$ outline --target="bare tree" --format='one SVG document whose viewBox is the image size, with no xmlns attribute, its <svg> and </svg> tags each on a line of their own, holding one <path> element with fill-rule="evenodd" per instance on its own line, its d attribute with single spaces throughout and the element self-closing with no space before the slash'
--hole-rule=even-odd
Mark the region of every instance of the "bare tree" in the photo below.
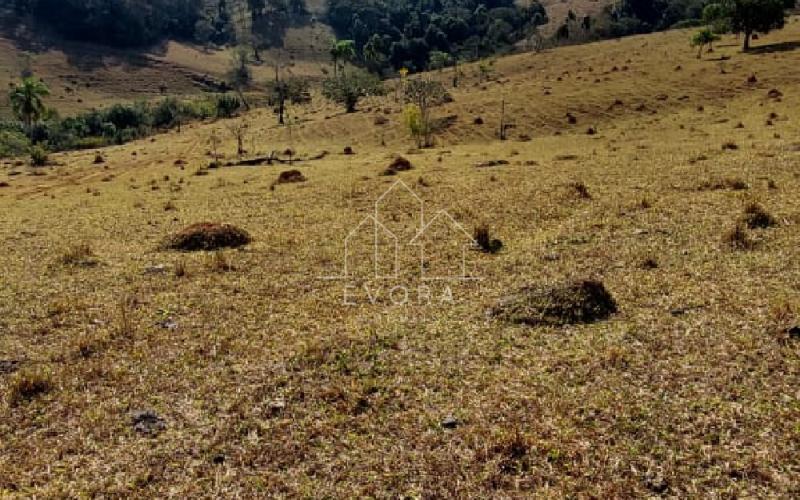
<svg viewBox="0 0 800 500">
<path fill-rule="evenodd" d="M 241 158 L 247 152 L 244 148 L 244 142 L 246 138 L 248 129 L 248 124 L 242 121 L 239 121 L 232 124 L 228 125 L 228 129 L 235 139 L 237 143 L 237 156 Z"/>
</svg>

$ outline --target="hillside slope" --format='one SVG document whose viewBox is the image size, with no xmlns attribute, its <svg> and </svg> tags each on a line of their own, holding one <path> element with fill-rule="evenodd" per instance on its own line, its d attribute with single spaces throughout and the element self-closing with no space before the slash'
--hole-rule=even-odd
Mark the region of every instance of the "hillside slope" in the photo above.
<svg viewBox="0 0 800 500">
<path fill-rule="evenodd" d="M 651 498 L 793 498 L 800 489 L 800 334 L 800 209 L 796 200 L 800 185 L 800 24 L 794 18 L 785 29 L 760 39 L 752 54 L 742 54 L 731 36 L 699 61 L 688 44 L 690 32 L 678 31 L 497 59 L 493 81 L 480 83 L 474 65 L 451 103 L 433 111 L 452 123 L 432 149 L 417 150 L 400 126 L 400 107 L 392 94 L 365 102 L 350 116 L 321 100 L 291 109 L 290 127 L 278 127 L 273 113 L 262 108 L 237 119 L 200 123 L 124 146 L 53 155 L 54 165 L 38 169 L 11 160 L 0 167 L 0 370 L 0 497 L 353 498 Z M 377 233 L 356 231 L 379 212 L 400 235 L 443 210 L 470 233 L 481 226 L 504 245 L 499 253 L 464 251 L 462 239 L 398 251 L 401 272 L 393 279 L 341 278 L 349 255 L 371 260 Z M 518 294 L 577 279 L 603 283 L 619 307 L 606 321 L 542 326 L 534 303 L 526 325 L 486 314 Z M 166 251 L 164 240 L 192 223 L 223 221 L 248 230 L 253 240 L 246 247 L 209 252 Z M 213 133 L 224 164 L 238 161 L 233 131 L 247 123 L 247 158 L 275 153 L 281 163 L 210 168 Z M 468 267 L 469 282 L 431 283 L 418 277 L 454 252 Z M 503 99 L 513 128 L 507 141 L 495 138 Z M 386 176 L 387 166 L 401 154 L 414 168 Z M 548 294 L 553 304 L 569 309 L 571 296 Z"/>
<path fill-rule="evenodd" d="M 149 51 L 119 50 L 83 43 L 60 41 L 30 48 L 17 40 L 0 36 L 0 77 L 8 82 L 9 86 L 17 82 L 24 71 L 30 71 L 49 85 L 52 95 L 48 105 L 67 115 L 117 102 L 156 98 L 162 95 L 162 86 L 169 95 L 194 95 L 215 90 L 213 82 L 224 81 L 231 66 L 232 49 L 206 50 L 200 47 L 174 41 L 169 41 Z M 274 63 L 279 61 L 286 74 L 318 78 L 322 75 L 321 68 L 329 63 L 327 48 L 333 35 L 329 27 L 319 22 L 308 26 L 288 29 L 283 48 L 264 51 L 262 55 L 263 62 L 253 67 L 253 76 L 256 83 L 268 81 L 274 77 Z M 9 110 L 7 99 L 0 99 L 0 116 L 7 115 Z"/>
<path fill-rule="evenodd" d="M 542 28 L 542 33 L 546 35 L 552 35 L 565 20 L 570 11 L 574 12 L 579 18 L 587 15 L 595 17 L 602 12 L 606 5 L 612 4 L 615 0 L 544 0 L 540 3 L 544 5 L 548 13 L 549 23 Z"/>
</svg>

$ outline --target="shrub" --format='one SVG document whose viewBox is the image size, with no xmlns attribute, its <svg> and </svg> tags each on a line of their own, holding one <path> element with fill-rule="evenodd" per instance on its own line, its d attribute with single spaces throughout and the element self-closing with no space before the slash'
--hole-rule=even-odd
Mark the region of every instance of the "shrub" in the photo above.
<svg viewBox="0 0 800 500">
<path fill-rule="evenodd" d="M 323 95 L 328 99 L 344 106 L 347 113 L 352 113 L 356 111 L 356 107 L 359 101 L 364 97 L 385 94 L 385 89 L 382 83 L 378 77 L 363 70 L 357 69 L 347 73 L 343 72 L 336 77 L 332 78 L 327 78 L 323 83 Z"/>
<path fill-rule="evenodd" d="M 216 116 L 219 118 L 229 118 L 235 116 L 241 106 L 241 101 L 235 96 L 227 94 L 223 94 L 217 97 L 215 105 L 216 105 Z"/>
<path fill-rule="evenodd" d="M 422 115 L 421 109 L 415 104 L 409 104 L 404 108 L 402 116 L 403 124 L 417 144 L 417 147 L 422 147 L 424 138 L 426 134 L 426 127 Z"/>
<path fill-rule="evenodd" d="M 487 225 L 482 225 L 475 230 L 474 237 L 475 243 L 482 252 L 494 254 L 499 252 L 503 248 L 503 244 L 501 240 L 491 238 L 490 231 Z"/>
<path fill-rule="evenodd" d="M 756 243 L 748 234 L 745 228 L 742 224 L 736 224 L 733 228 L 723 235 L 723 243 L 734 250 L 750 250 L 755 247 Z"/>
<path fill-rule="evenodd" d="M 173 126 L 179 121 L 181 110 L 178 100 L 172 97 L 164 99 L 155 105 L 151 110 L 151 119 L 150 121 L 153 127 L 160 128 L 168 128 Z"/>
<path fill-rule="evenodd" d="M 30 143 L 25 134 L 21 131 L 0 128 L 0 158 L 14 157 L 23 155 L 29 151 Z"/>
<path fill-rule="evenodd" d="M 570 184 L 570 186 L 578 197 L 582 199 L 592 199 L 592 196 L 587 187 L 586 184 L 580 181 L 577 181 Z"/>
<path fill-rule="evenodd" d="M 31 146 L 29 151 L 30 157 L 30 161 L 32 166 L 46 166 L 49 160 L 48 151 L 42 145 L 38 145 Z"/>
<path fill-rule="evenodd" d="M 90 245 L 86 243 L 80 243 L 68 247 L 60 257 L 59 262 L 65 266 L 86 267 L 93 267 L 99 263 Z"/>
<path fill-rule="evenodd" d="M 8 392 L 8 404 L 13 407 L 29 401 L 40 395 L 50 392 L 55 386 L 52 376 L 48 371 L 40 369 L 33 369 L 21 371 L 10 381 Z"/>
</svg>

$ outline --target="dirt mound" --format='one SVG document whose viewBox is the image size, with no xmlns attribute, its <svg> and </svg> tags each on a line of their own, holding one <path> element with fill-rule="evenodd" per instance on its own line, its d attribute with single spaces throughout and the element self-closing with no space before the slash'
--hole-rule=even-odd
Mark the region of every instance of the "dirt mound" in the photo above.
<svg viewBox="0 0 800 500">
<path fill-rule="evenodd" d="M 410 161 L 403 157 L 396 157 L 392 162 L 385 170 L 383 175 L 394 175 L 399 172 L 408 171 L 413 169 L 413 165 Z"/>
<path fill-rule="evenodd" d="M 213 250 L 224 248 L 234 248 L 246 245 L 252 241 L 251 237 L 246 231 L 229 224 L 203 222 L 191 225 L 168 238 L 163 247 L 169 249 L 183 251 L 190 251 Z"/>
<path fill-rule="evenodd" d="M 766 229 L 777 225 L 777 221 L 771 214 L 767 212 L 765 208 L 757 203 L 753 202 L 748 204 L 745 208 L 743 220 L 746 225 L 751 229 Z"/>
<path fill-rule="evenodd" d="M 491 316 L 514 323 L 536 326 L 560 326 L 572 324 L 585 324 L 607 319 L 618 310 L 616 302 L 601 282 L 593 280 L 577 280 L 563 284 L 544 286 L 529 286 L 522 289 L 516 294 L 501 300 L 490 312 Z"/>
<path fill-rule="evenodd" d="M 298 170 L 288 170 L 281 173 L 275 183 L 276 184 L 296 183 L 303 182 L 307 180 L 305 176 Z"/>
</svg>

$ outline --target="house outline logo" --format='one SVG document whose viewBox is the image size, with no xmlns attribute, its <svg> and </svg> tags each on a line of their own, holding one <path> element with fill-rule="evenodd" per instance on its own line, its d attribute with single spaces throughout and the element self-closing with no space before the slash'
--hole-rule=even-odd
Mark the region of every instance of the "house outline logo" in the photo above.
<svg viewBox="0 0 800 500">
<path fill-rule="evenodd" d="M 424 201 L 402 180 L 397 180 L 375 200 L 373 212 L 365 216 L 347 235 L 344 240 L 344 260 L 342 274 L 338 276 L 330 276 L 325 279 L 347 280 L 355 277 L 350 261 L 356 254 L 352 250 L 353 239 L 368 225 L 372 225 L 372 253 L 371 277 L 377 280 L 392 280 L 400 277 L 401 265 L 400 259 L 401 239 L 381 222 L 381 206 L 393 194 L 400 191 L 410 194 L 413 200 L 419 207 L 419 227 L 416 227 L 414 236 L 402 245 L 419 247 L 419 261 L 417 275 L 424 281 L 480 281 L 479 277 L 469 275 L 467 268 L 467 252 L 477 247 L 477 243 L 465 228 L 446 210 L 438 210 L 430 221 L 426 222 Z M 438 222 L 443 222 L 465 241 L 460 247 L 458 273 L 443 275 L 432 274 L 428 272 L 426 264 L 426 238 L 430 229 Z M 386 261 L 381 261 L 381 256 L 387 252 L 381 249 L 381 237 L 388 239 L 391 258 Z M 389 262 L 391 269 L 389 273 L 382 272 L 381 267 L 382 262 Z"/>
<path fill-rule="evenodd" d="M 476 248 L 477 244 L 475 240 L 469 233 L 450 213 L 445 210 L 439 210 L 433 218 L 426 224 L 422 228 L 408 244 L 420 247 L 420 275 L 423 280 L 432 281 L 473 281 L 479 278 L 469 276 L 467 270 L 467 252 L 472 249 Z M 458 276 L 448 275 L 429 275 L 426 263 L 426 257 L 424 240 L 430 228 L 438 221 L 444 219 L 458 233 L 465 236 L 465 243 L 460 246 L 460 272 Z"/>
</svg>

